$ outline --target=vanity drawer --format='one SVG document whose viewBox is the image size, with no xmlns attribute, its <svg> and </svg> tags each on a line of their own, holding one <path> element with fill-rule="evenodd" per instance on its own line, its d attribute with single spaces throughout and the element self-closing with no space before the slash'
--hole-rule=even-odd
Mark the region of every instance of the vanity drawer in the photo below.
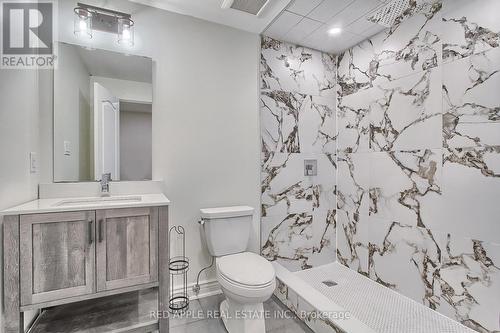
<svg viewBox="0 0 500 333">
<path fill-rule="evenodd" d="M 95 293 L 95 211 L 82 211 L 80 212 L 68 212 L 41 214 L 20 215 L 20 255 L 21 305 L 28 305 Z"/>
</svg>

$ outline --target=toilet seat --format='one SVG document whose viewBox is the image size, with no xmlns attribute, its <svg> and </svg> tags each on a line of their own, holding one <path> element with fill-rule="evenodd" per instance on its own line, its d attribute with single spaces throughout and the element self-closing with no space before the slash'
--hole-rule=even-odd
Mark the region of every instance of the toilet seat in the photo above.
<svg viewBox="0 0 500 333">
<path fill-rule="evenodd" d="M 251 302 L 270 297 L 274 290 L 276 285 L 274 268 L 270 262 L 258 255 L 250 252 L 245 252 L 217 258 L 217 279 L 222 288 L 233 295 L 246 298 Z"/>
<path fill-rule="evenodd" d="M 267 286 L 275 279 L 275 272 L 271 263 L 262 257 L 252 252 L 244 252 L 236 254 L 224 256 L 217 259 L 217 271 L 230 282 L 236 285 L 251 287 L 260 287 Z"/>
</svg>

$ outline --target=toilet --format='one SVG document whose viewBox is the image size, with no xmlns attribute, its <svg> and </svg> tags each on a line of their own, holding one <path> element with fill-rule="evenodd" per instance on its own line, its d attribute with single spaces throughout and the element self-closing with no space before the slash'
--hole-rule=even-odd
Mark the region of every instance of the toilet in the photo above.
<svg viewBox="0 0 500 333">
<path fill-rule="evenodd" d="M 201 209 L 201 215 L 204 234 L 210 254 L 216 258 L 216 273 L 217 279 L 225 296 L 225 300 L 220 304 L 221 316 L 228 333 L 265 333 L 265 323 L 263 303 L 271 297 L 276 287 L 275 271 L 271 263 L 264 258 L 254 253 L 246 251 L 249 239 L 254 208 L 246 206 L 235 206 L 233 207 L 225 207 Z"/>
</svg>

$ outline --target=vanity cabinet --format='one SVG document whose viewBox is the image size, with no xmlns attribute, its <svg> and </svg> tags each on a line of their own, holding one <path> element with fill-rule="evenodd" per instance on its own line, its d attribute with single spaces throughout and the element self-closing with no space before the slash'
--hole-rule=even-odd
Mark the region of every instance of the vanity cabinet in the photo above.
<svg viewBox="0 0 500 333">
<path fill-rule="evenodd" d="M 117 209 L 97 211 L 97 291 L 103 291 L 126 287 L 158 281 L 157 249 L 158 245 L 158 219 L 157 208 L 132 208 L 130 209 Z"/>
<path fill-rule="evenodd" d="M 91 294 L 95 292 L 95 212 L 91 211 L 71 212 L 24 215 L 20 216 L 20 249 L 21 305 L 27 305 L 51 301 L 69 297 Z"/>
<path fill-rule="evenodd" d="M 112 332 L 119 326 L 119 332 L 168 332 L 168 318 L 163 316 L 151 317 L 151 313 L 165 314 L 168 310 L 169 279 L 168 268 L 168 206 L 115 208 L 71 211 L 60 211 L 3 216 L 4 279 L 3 308 L 3 333 L 24 333 L 23 316 L 24 311 L 42 310 L 30 332 L 53 332 L 70 322 L 80 322 L 82 327 L 75 327 L 75 332 Z M 79 308 L 87 304 L 90 312 L 87 319 Z M 93 304 L 101 304 L 104 313 L 95 314 Z M 126 305 L 119 313 L 107 304 Z M 162 196 L 157 201 L 169 203 L 167 199 Z M 130 300 L 137 300 L 138 305 L 130 306 Z M 35 327 L 38 322 L 45 322 L 42 326 Z M 61 322 L 54 322 L 53 318 L 60 318 Z M 65 318 L 61 317 L 58 313 L 65 313 Z M 48 328 L 44 325 L 56 325 Z"/>
</svg>

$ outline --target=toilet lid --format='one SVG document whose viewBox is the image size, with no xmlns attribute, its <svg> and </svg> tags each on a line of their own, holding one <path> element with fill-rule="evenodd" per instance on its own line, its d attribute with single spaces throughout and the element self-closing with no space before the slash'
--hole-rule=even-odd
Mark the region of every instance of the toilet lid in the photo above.
<svg viewBox="0 0 500 333">
<path fill-rule="evenodd" d="M 237 254 L 229 255 L 218 258 L 217 263 L 217 268 L 222 275 L 228 279 L 244 285 L 254 286 L 267 285 L 275 278 L 275 273 L 274 268 L 271 263 L 259 255 L 249 252 L 245 252 Z"/>
</svg>

